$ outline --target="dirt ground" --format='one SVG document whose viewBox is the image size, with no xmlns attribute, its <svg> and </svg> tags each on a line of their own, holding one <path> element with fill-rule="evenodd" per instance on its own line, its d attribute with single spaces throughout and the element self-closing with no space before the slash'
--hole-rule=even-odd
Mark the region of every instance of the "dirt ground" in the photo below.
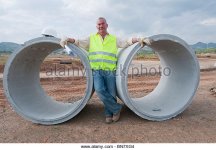
<svg viewBox="0 0 216 150">
<path fill-rule="evenodd" d="M 216 96 L 214 88 L 216 85 L 216 70 L 211 71 L 202 71 L 201 74 L 200 83 L 197 92 L 191 105 L 182 113 L 176 117 L 166 121 L 158 122 L 149 121 L 141 118 L 134 114 L 131 110 L 124 106 L 119 122 L 111 124 L 106 124 L 104 121 L 103 108 L 102 104 L 95 94 L 86 106 L 77 116 L 66 122 L 56 125 L 47 126 L 35 124 L 26 120 L 14 112 L 4 96 L 2 79 L 0 79 L 0 143 L 15 143 L 19 142 L 24 143 L 87 143 L 96 143 L 146 143 L 151 142 L 156 143 L 161 142 L 166 143 L 187 142 L 198 143 L 209 142 L 216 143 Z M 46 92 L 55 99 L 59 101 L 71 101 L 79 99 L 84 93 L 86 81 L 83 77 L 69 77 L 67 78 L 45 78 L 41 79 L 41 84 Z M 130 93 L 132 97 L 143 96 L 152 91 L 156 86 L 159 80 L 159 76 L 143 77 L 129 78 L 128 84 Z"/>
</svg>

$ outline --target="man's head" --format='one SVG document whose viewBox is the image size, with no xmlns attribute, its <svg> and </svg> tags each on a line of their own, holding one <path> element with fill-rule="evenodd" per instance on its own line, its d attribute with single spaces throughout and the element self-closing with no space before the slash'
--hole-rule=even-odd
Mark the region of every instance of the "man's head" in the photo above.
<svg viewBox="0 0 216 150">
<path fill-rule="evenodd" d="M 107 32 L 108 25 L 105 18 L 101 17 L 99 17 L 97 21 L 97 26 L 96 26 L 98 30 L 98 33 L 102 35 L 106 34 Z"/>
</svg>

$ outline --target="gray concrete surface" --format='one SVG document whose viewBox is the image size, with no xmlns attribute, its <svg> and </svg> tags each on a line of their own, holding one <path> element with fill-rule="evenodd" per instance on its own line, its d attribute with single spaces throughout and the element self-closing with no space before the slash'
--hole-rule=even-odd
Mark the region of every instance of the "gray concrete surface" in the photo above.
<svg viewBox="0 0 216 150">
<path fill-rule="evenodd" d="M 59 102 L 55 100 L 46 93 L 40 84 L 40 76 L 39 78 L 40 66 L 41 64 L 46 57 L 55 50 L 61 48 L 59 44 L 59 39 L 50 37 L 42 37 L 31 40 L 25 43 L 23 47 L 13 53 L 8 60 L 5 67 L 4 72 L 3 83 L 4 91 L 8 100 L 13 107 L 15 111 L 23 117 L 35 123 L 51 125 L 49 124 L 57 124 L 68 120 L 72 118 L 80 112 L 84 107 L 87 102 L 90 98 L 92 93 L 93 83 L 92 75 L 91 74 L 91 70 L 87 69 L 87 74 L 88 78 L 86 86 L 86 92 L 83 98 L 73 103 L 67 103 Z M 82 61 L 85 68 L 90 68 L 86 52 L 82 50 L 71 44 L 67 45 L 79 56 Z"/>
<path fill-rule="evenodd" d="M 118 95 L 131 110 L 141 117 L 146 119 L 158 121 L 165 120 L 174 117 L 186 109 L 192 101 L 195 93 L 197 89 L 199 82 L 200 70 L 198 61 L 194 52 L 184 41 L 177 37 L 170 35 L 157 35 L 150 37 L 153 41 L 152 45 L 150 46 L 157 54 L 160 60 L 160 64 L 162 68 L 169 68 L 171 72 L 167 73 L 162 73 L 160 80 L 156 88 L 150 93 L 146 96 L 139 98 L 131 98 L 129 94 L 127 84 L 129 67 L 133 57 L 140 49 L 140 44 L 135 44 L 129 47 L 122 51 L 119 55 L 118 68 L 116 73 L 120 75 L 116 78 L 117 84 Z"/>
</svg>

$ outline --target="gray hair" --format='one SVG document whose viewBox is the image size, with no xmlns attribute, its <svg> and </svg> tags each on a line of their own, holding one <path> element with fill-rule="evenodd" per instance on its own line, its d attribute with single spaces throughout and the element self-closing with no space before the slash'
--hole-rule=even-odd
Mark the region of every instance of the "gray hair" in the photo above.
<svg viewBox="0 0 216 150">
<path fill-rule="evenodd" d="M 97 20 L 97 21 L 102 19 L 103 20 L 107 23 L 106 19 L 103 17 L 99 17 Z"/>
</svg>

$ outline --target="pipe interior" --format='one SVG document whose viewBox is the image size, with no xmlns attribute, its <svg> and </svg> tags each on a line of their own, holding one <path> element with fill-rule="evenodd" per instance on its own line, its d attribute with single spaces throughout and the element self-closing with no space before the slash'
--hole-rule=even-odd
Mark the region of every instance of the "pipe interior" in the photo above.
<svg viewBox="0 0 216 150">
<path fill-rule="evenodd" d="M 160 80 L 156 88 L 152 92 L 145 96 L 140 98 L 135 98 L 131 99 L 132 105 L 137 109 L 135 110 L 142 114 L 149 117 L 159 118 L 163 117 L 172 116 L 183 110 L 190 102 L 196 90 L 197 80 L 197 65 L 191 53 L 187 48 L 180 44 L 176 42 L 168 40 L 160 40 L 152 43 L 151 47 L 157 54 L 160 60 L 161 65 L 162 69 L 167 68 L 170 70 L 170 74 L 168 74 L 168 71 L 162 73 Z"/>
<path fill-rule="evenodd" d="M 60 48 L 59 44 L 55 43 L 47 42 L 40 42 L 26 47 L 19 52 L 13 60 L 10 66 L 8 76 L 8 90 L 12 99 L 14 104 L 15 104 L 17 109 L 24 115 L 35 120 L 56 120 L 66 116 L 71 112 L 75 111 L 80 104 L 81 100 L 77 101 L 74 103 L 65 103 L 57 101 L 53 99 L 45 93 L 44 89 L 41 87 L 39 74 L 40 70 L 40 66 L 44 59 L 53 51 Z"/>
</svg>

